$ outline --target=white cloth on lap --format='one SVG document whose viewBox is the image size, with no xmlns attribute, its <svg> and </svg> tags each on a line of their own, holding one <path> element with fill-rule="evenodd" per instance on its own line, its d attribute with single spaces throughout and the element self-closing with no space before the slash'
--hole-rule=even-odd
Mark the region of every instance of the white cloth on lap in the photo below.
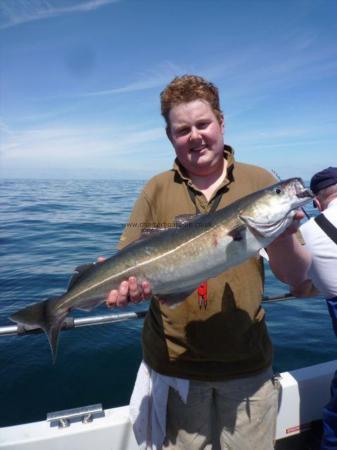
<svg viewBox="0 0 337 450">
<path fill-rule="evenodd" d="M 170 387 L 176 390 L 179 394 L 183 402 L 186 403 L 189 387 L 189 380 L 185 379 L 170 377 L 159 374 L 148 366 L 143 360 L 140 365 L 132 395 L 130 401 L 129 412 L 132 425 L 136 440 L 141 450 L 159 450 L 161 447 L 165 438 L 166 430 L 166 420 L 168 393 Z"/>
</svg>

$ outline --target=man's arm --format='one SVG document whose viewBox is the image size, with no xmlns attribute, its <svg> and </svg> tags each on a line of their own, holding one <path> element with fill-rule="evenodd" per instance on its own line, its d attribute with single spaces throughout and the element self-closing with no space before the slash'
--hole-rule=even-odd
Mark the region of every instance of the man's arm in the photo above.
<svg viewBox="0 0 337 450">
<path fill-rule="evenodd" d="M 299 222 L 304 216 L 303 211 L 298 211 L 294 218 L 294 223 L 280 236 L 271 243 L 266 249 L 269 257 L 269 263 L 272 270 L 276 277 L 281 281 L 293 287 L 298 286 L 308 278 L 307 274 L 311 264 L 311 255 L 298 240 L 295 234 L 299 227 Z"/>
</svg>

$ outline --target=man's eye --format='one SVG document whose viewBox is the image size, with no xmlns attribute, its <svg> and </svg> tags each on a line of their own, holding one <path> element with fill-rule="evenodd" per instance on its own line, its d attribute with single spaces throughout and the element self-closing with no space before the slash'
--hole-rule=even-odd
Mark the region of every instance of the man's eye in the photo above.
<svg viewBox="0 0 337 450">
<path fill-rule="evenodd" d="M 186 135 L 189 131 L 189 129 L 187 128 L 180 128 L 182 129 L 178 129 L 176 132 L 177 135 L 180 136 Z"/>
<path fill-rule="evenodd" d="M 207 128 L 208 124 L 208 122 L 200 122 L 199 124 L 198 122 L 198 127 L 199 129 L 203 129 Z"/>
</svg>

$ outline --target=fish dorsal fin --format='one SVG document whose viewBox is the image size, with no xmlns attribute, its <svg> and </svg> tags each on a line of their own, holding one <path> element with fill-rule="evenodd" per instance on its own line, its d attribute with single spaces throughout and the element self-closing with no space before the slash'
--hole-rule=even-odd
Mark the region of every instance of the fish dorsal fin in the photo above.
<svg viewBox="0 0 337 450">
<path fill-rule="evenodd" d="M 168 229 L 168 227 L 149 227 L 142 229 L 141 235 L 138 241 L 154 235 L 164 231 Z"/>
<path fill-rule="evenodd" d="M 175 223 L 176 227 L 182 227 L 187 225 L 196 219 L 204 215 L 205 214 L 199 213 L 197 214 L 182 214 L 175 217 Z"/>
<path fill-rule="evenodd" d="M 147 227 L 143 228 L 139 237 L 139 238 L 133 241 L 124 247 L 123 246 L 123 250 L 127 248 L 131 247 L 135 244 L 143 241 L 151 237 L 159 234 L 170 229 L 177 228 L 181 228 L 188 225 L 191 222 L 197 218 L 205 215 L 198 212 L 198 214 L 184 214 L 176 216 L 172 226 L 164 227 Z"/>
<path fill-rule="evenodd" d="M 122 250 L 128 249 L 134 246 L 134 245 L 144 241 L 155 235 L 156 235 L 168 229 L 169 228 L 146 227 L 148 228 L 146 228 L 142 229 L 141 234 L 138 238 L 131 242 L 127 245 L 122 248 Z"/>
<path fill-rule="evenodd" d="M 198 218 L 205 215 L 206 214 L 199 213 L 197 214 L 183 214 L 176 216 L 172 225 L 167 227 L 152 227 L 144 228 L 142 231 L 141 238 L 150 236 L 159 232 L 165 231 L 165 230 L 173 228 L 180 228 L 186 226 L 193 221 Z"/>
<path fill-rule="evenodd" d="M 188 225 L 191 222 L 197 218 L 205 215 L 198 212 L 198 214 L 184 214 L 176 216 L 172 225 L 167 227 L 147 227 L 143 228 L 139 237 L 139 238 L 133 241 L 129 244 L 124 247 L 123 246 L 123 250 L 134 245 L 135 244 L 143 241 L 155 235 L 157 235 L 163 232 L 173 228 L 181 228 Z"/>
<path fill-rule="evenodd" d="M 67 288 L 67 292 L 71 290 L 73 287 L 79 280 L 82 276 L 98 264 L 100 264 L 100 262 L 95 262 L 97 263 L 89 263 L 81 265 L 75 268 L 74 272 L 71 277 L 68 284 Z"/>
</svg>

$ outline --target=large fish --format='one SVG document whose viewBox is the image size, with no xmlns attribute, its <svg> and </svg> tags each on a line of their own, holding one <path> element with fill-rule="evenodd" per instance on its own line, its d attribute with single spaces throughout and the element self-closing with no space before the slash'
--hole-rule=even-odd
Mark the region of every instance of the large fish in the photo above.
<svg viewBox="0 0 337 450">
<path fill-rule="evenodd" d="M 10 319 L 29 327 L 40 327 L 47 333 L 54 360 L 55 358 L 59 333 L 63 322 L 72 309 L 90 310 L 104 302 L 109 291 L 118 287 L 122 281 L 131 276 L 137 277 L 138 281 L 149 280 L 153 294 L 172 303 L 181 301 L 198 287 L 201 282 L 215 276 L 244 261 L 268 245 L 288 227 L 292 220 L 296 210 L 312 198 L 311 192 L 305 188 L 301 179 L 294 178 L 283 181 L 251 194 L 212 214 L 199 216 L 179 227 L 171 228 L 140 239 L 117 253 L 102 263 L 77 268 L 67 290 L 62 296 L 45 300 L 22 309 L 12 315 Z"/>
</svg>

